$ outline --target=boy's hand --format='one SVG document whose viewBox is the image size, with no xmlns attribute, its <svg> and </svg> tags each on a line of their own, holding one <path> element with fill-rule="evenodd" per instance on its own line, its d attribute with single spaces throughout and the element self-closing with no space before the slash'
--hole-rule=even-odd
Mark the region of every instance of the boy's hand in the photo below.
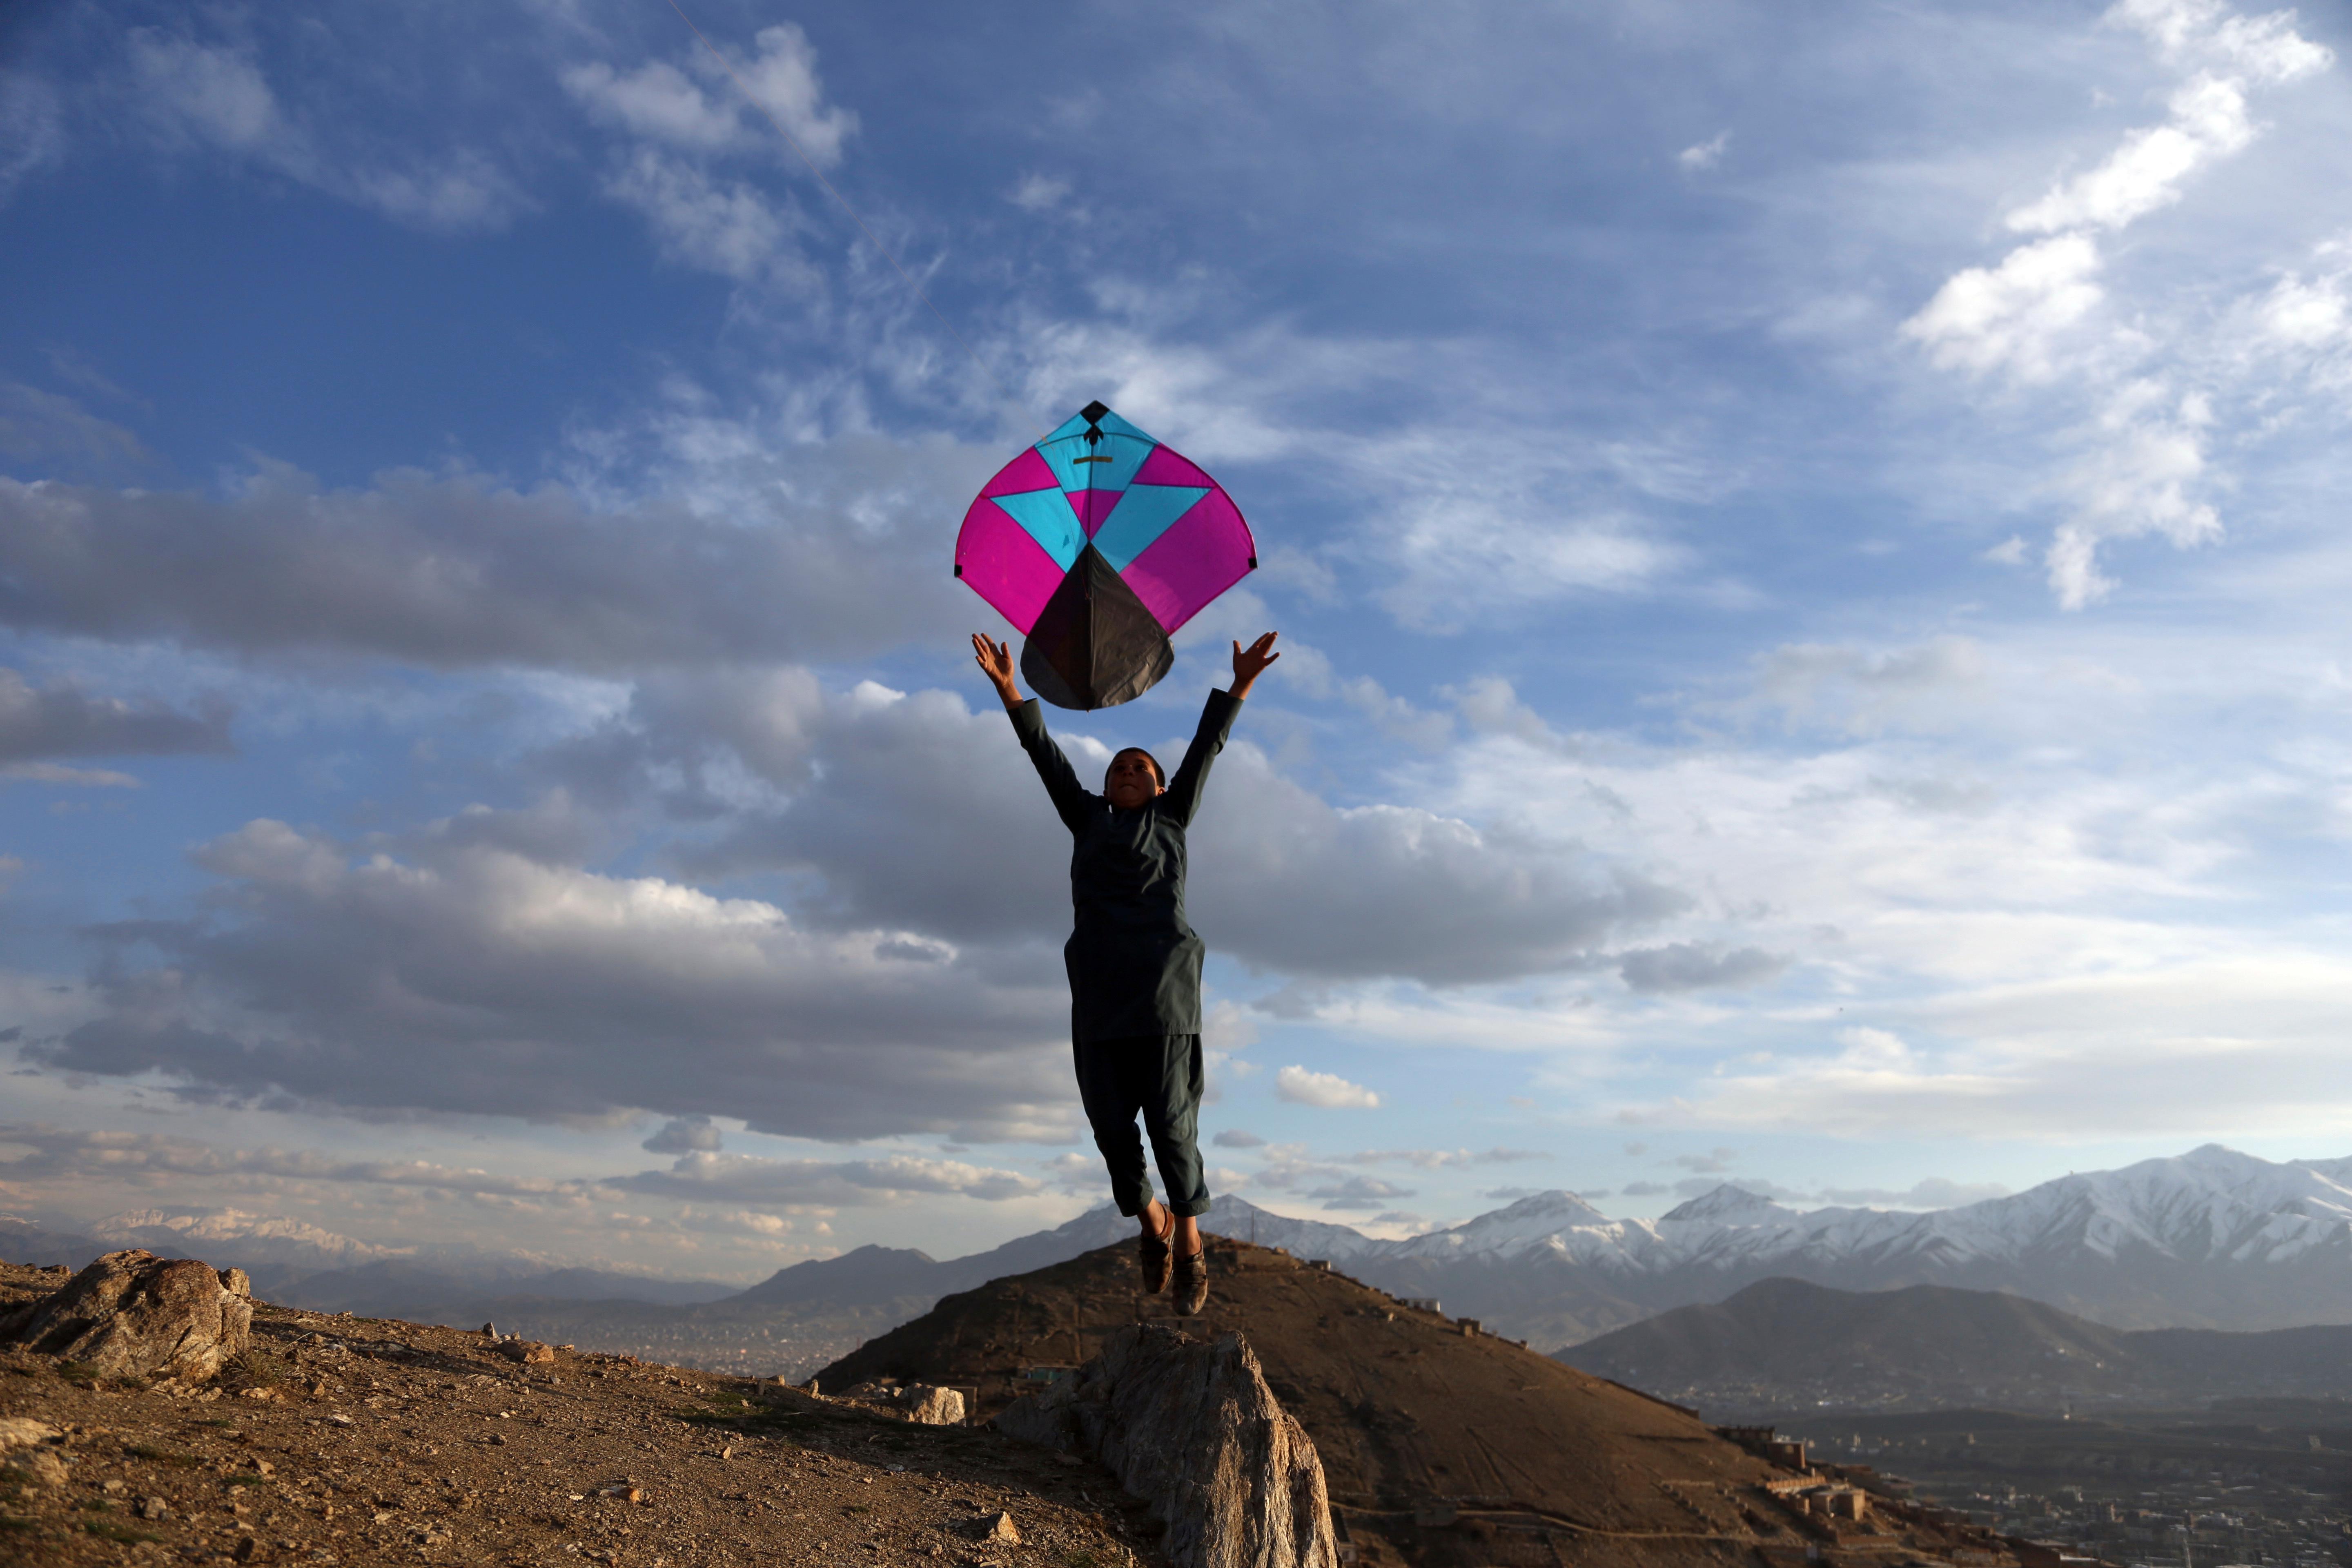
<svg viewBox="0 0 2352 1568">
<path fill-rule="evenodd" d="M 1014 665 L 1007 644 L 992 642 L 985 635 L 975 633 L 971 638 L 977 664 L 997 690 L 1007 710 L 1018 709 L 1023 701 L 1014 680 Z"/>
<path fill-rule="evenodd" d="M 1270 631 L 1263 635 L 1245 649 L 1236 640 L 1233 646 L 1233 665 L 1234 676 L 1231 694 L 1236 700 L 1245 699 L 1256 677 L 1282 656 L 1271 649 L 1279 633 Z"/>
</svg>

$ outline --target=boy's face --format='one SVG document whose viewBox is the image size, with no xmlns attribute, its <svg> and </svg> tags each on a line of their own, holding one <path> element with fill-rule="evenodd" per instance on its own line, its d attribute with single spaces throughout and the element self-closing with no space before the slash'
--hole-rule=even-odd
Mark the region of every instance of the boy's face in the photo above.
<svg viewBox="0 0 2352 1568">
<path fill-rule="evenodd" d="M 1106 784 L 1106 796 L 1114 806 L 1122 809 L 1135 809 L 1148 803 L 1163 792 L 1150 759 L 1141 752 L 1129 751 L 1115 755 L 1109 768 Z"/>
</svg>

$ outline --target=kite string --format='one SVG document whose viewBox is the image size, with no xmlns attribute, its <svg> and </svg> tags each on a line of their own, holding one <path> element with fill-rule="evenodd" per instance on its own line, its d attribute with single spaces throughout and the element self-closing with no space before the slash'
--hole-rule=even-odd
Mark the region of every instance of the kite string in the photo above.
<svg viewBox="0 0 2352 1568">
<path fill-rule="evenodd" d="M 951 337 L 962 347 L 1002 398 L 1030 419 L 1035 414 L 1021 402 L 966 338 L 958 331 L 920 286 L 867 226 L 845 195 L 827 178 L 815 161 L 763 100 L 752 92 L 724 52 L 719 50 L 683 10 L 677 0 L 668 0 L 672 9 L 715 58 L 746 100 L 765 118 L 852 219 L 853 223 Z"/>
</svg>

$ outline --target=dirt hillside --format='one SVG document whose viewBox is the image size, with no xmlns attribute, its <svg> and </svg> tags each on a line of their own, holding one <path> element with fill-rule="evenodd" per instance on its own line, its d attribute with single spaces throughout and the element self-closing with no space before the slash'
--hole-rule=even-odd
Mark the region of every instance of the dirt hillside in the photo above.
<svg viewBox="0 0 2352 1568">
<path fill-rule="evenodd" d="M 877 1406 L 616 1357 L 558 1352 L 549 1364 L 517 1363 L 479 1333 L 256 1305 L 252 1350 L 213 1387 L 191 1394 L 97 1378 L 72 1363 L 23 1352 L 0 1352 L 0 1414 L 60 1428 L 65 1440 L 8 1454 L 0 1480 L 0 1563 L 54 1568 L 111 1563 L 562 1564 L 649 1568 L 741 1564 L 1037 1564 L 1039 1568 L 1153 1568 L 1149 1521 L 1123 1502 L 1108 1475 L 976 1428 L 910 1426 Z M 0 1314 L 65 1282 L 65 1272 L 0 1266 Z M 987 1539 L 998 1514 L 1009 1514 L 1021 1543 Z"/>
<path fill-rule="evenodd" d="M 1245 1331 L 1277 1395 L 1316 1440 L 1335 1506 L 1360 1562 L 1420 1564 L 1768 1563 L 1780 1557 L 1877 1563 L 2014 1561 L 1996 1544 L 1894 1514 L 1888 1499 L 1867 1525 L 1811 1519 L 1786 1497 L 1799 1479 L 1719 1436 L 1696 1416 L 1275 1250 L 1219 1238 L 1212 1247 L 1212 1303 L 1192 1332 Z M 1122 1245 L 943 1299 L 930 1313 L 878 1337 L 819 1374 L 820 1388 L 885 1376 L 976 1385 L 982 1415 L 991 1415 L 1045 1375 L 1092 1355 L 1103 1335 L 1126 1322 L 1165 1320 L 1165 1301 L 1137 1295 L 1132 1249 Z"/>
</svg>

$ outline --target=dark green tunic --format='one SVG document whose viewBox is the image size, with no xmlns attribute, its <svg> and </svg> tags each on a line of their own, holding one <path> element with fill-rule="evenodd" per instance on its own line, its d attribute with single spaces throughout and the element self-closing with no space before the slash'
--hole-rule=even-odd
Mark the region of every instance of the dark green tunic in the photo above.
<svg viewBox="0 0 2352 1568">
<path fill-rule="evenodd" d="M 1073 1035 L 1078 1043 L 1150 1036 L 1196 1035 L 1201 1031 L 1201 979 L 1204 947 L 1185 919 L 1186 829 L 1198 808 L 1209 770 L 1228 735 L 1241 704 L 1226 691 L 1212 691 L 1192 744 L 1163 794 L 1136 810 L 1121 810 L 1083 786 L 1045 727 L 1040 705 L 1034 698 L 1010 712 L 1014 729 L 1074 840 L 1071 873 L 1076 928 L 1064 951 L 1073 999 Z"/>
</svg>

